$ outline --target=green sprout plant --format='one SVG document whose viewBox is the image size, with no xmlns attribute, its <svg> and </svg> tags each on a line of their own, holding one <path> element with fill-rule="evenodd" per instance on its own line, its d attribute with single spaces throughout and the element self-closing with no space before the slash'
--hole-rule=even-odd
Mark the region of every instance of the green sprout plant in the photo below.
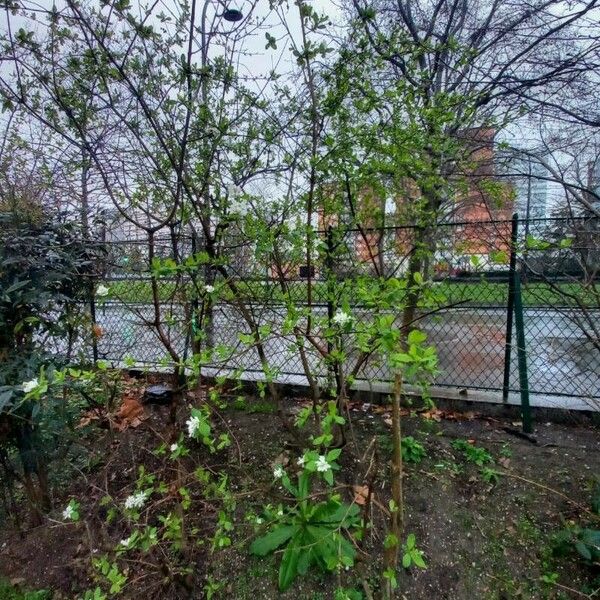
<svg viewBox="0 0 600 600">
<path fill-rule="evenodd" d="M 487 464 L 494 462 L 492 455 L 484 448 L 475 445 L 466 440 L 459 439 L 452 442 L 452 447 L 457 450 L 461 451 L 465 459 L 469 462 L 473 463 L 478 466 L 482 467 Z"/>
<path fill-rule="evenodd" d="M 403 461 L 416 464 L 421 462 L 427 455 L 427 453 L 423 445 L 411 436 L 403 436 L 401 444 Z"/>
<path fill-rule="evenodd" d="M 314 501 L 311 497 L 311 480 L 315 472 L 330 473 L 332 469 L 322 470 L 326 461 L 332 468 L 336 450 L 332 450 L 324 461 L 322 456 L 316 458 L 311 451 L 305 457 L 305 468 L 298 476 L 297 486 L 293 484 L 285 472 L 281 472 L 281 482 L 286 490 L 291 493 L 295 501 L 295 505 L 287 510 L 278 510 L 273 516 L 268 533 L 255 540 L 250 547 L 250 552 L 257 556 L 265 556 L 284 546 L 279 572 L 278 584 L 281 591 L 287 590 L 297 575 L 304 575 L 313 564 L 325 571 L 333 571 L 339 568 L 354 566 L 356 551 L 350 537 L 352 531 L 357 529 L 360 523 L 359 508 L 356 504 L 344 504 L 338 494 L 333 494 L 325 501 Z M 331 479 L 324 475 L 327 482 Z M 279 475 L 281 471 L 277 470 L 275 474 Z"/>
</svg>

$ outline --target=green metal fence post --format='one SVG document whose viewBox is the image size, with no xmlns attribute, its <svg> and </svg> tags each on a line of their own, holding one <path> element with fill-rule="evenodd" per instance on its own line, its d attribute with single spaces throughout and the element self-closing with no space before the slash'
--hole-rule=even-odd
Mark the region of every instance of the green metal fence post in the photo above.
<svg viewBox="0 0 600 600">
<path fill-rule="evenodd" d="M 512 217 L 511 237 L 509 271 L 508 292 L 508 297 L 506 319 L 505 349 L 504 362 L 504 372 L 502 394 L 502 399 L 505 404 L 508 400 L 508 396 L 510 384 L 510 374 L 512 343 L 513 315 L 514 307 L 514 274 L 516 270 L 517 237 L 518 233 L 518 214 L 514 213 Z"/>
<path fill-rule="evenodd" d="M 515 322 L 517 341 L 517 345 L 519 376 L 522 416 L 522 425 L 524 433 L 532 433 L 532 424 L 531 411 L 529 397 L 528 376 L 524 324 L 520 274 L 516 269 L 513 274 L 514 282 L 514 300 Z"/>
</svg>

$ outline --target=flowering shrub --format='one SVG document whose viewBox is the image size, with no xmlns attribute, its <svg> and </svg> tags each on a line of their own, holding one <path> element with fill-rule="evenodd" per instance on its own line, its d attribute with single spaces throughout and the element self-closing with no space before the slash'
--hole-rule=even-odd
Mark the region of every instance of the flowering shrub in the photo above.
<svg viewBox="0 0 600 600">
<path fill-rule="evenodd" d="M 200 441 L 209 448 L 211 452 L 215 452 L 224 448 L 230 445 L 230 441 L 229 436 L 225 433 L 220 434 L 217 440 L 212 436 L 212 428 L 210 422 L 210 413 L 208 407 L 204 406 L 202 409 L 192 408 L 190 416 L 186 422 L 188 437 L 195 440 Z"/>
</svg>

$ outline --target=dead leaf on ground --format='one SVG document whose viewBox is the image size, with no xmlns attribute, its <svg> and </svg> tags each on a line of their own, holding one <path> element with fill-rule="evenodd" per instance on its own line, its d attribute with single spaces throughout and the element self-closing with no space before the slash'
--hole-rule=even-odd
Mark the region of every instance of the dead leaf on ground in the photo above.
<svg viewBox="0 0 600 600">
<path fill-rule="evenodd" d="M 357 485 L 353 485 L 354 495 L 354 502 L 358 505 L 365 505 L 368 497 L 369 489 L 366 485 L 361 486 Z"/>
<path fill-rule="evenodd" d="M 421 413 L 420 412 L 421 418 L 422 417 L 428 420 L 433 420 L 437 422 L 441 421 L 443 416 L 443 412 L 438 409 L 434 408 L 428 410 Z"/>
<path fill-rule="evenodd" d="M 98 409 L 90 409 L 83 414 L 79 422 L 76 427 L 76 429 L 82 428 L 88 425 L 93 421 L 97 421 L 101 419 L 100 413 Z"/>
<path fill-rule="evenodd" d="M 129 427 L 134 428 L 138 427 L 146 417 L 144 413 L 144 408 L 137 396 L 130 395 L 126 395 L 123 399 L 122 403 L 118 411 L 114 416 L 115 424 L 115 428 L 119 431 L 123 431 Z"/>
<path fill-rule="evenodd" d="M 289 451 L 285 450 L 276 457 L 272 462 L 272 467 L 275 468 L 278 466 L 282 466 L 287 467 L 290 463 L 290 458 Z"/>
</svg>

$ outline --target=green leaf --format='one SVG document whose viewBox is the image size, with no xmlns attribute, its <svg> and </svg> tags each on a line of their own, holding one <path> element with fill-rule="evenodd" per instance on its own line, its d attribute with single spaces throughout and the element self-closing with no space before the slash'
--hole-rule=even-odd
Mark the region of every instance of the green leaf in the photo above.
<svg viewBox="0 0 600 600">
<path fill-rule="evenodd" d="M 581 541 L 577 541 L 575 544 L 575 547 L 578 552 L 581 556 L 587 560 L 592 560 L 592 554 L 589 548 L 585 543 Z"/>
<path fill-rule="evenodd" d="M 415 329 L 410 332 L 408 336 L 408 340 L 409 344 L 413 345 L 417 345 L 423 343 L 427 339 L 427 335 L 423 332 Z"/>
<path fill-rule="evenodd" d="M 415 549 L 411 554 L 412 561 L 413 561 L 415 565 L 426 570 L 427 566 L 422 556 L 422 552 L 418 550 Z"/>
<path fill-rule="evenodd" d="M 269 49 L 270 48 L 274 50 L 278 49 L 277 48 L 276 42 L 276 38 L 267 32 L 265 35 L 267 42 L 265 49 Z"/>
<path fill-rule="evenodd" d="M 597 483 L 592 493 L 592 497 L 591 502 L 592 510 L 598 515 L 600 515 L 600 483 Z"/>
<path fill-rule="evenodd" d="M 273 551 L 287 541 L 294 533 L 297 527 L 288 525 L 289 526 L 280 526 L 267 534 L 255 540 L 250 547 L 250 552 L 255 555 L 260 556 L 264 556 Z"/>
<path fill-rule="evenodd" d="M 305 575 L 312 561 L 312 548 L 304 549 L 301 551 L 298 559 L 297 568 L 297 573 L 301 575 Z M 305 545 L 311 541 L 305 540 Z"/>
<path fill-rule="evenodd" d="M 13 395 L 13 389 L 9 388 L 0 391 L 0 414 L 6 405 L 7 406 L 11 399 Z"/>
<path fill-rule="evenodd" d="M 28 280 L 23 280 L 25 281 L 20 281 L 15 283 L 6 289 L 4 292 L 7 295 L 18 290 L 23 288 L 29 285 L 30 281 Z"/>
<path fill-rule="evenodd" d="M 283 555 L 279 572 L 279 587 L 280 591 L 285 591 L 292 583 L 298 571 L 298 564 L 300 556 L 299 539 L 300 533 L 297 533 L 288 545 Z"/>
<path fill-rule="evenodd" d="M 330 463 L 334 461 L 339 457 L 341 453 L 341 449 L 337 448 L 328 452 L 327 457 L 326 457 L 328 462 L 330 462 Z"/>
</svg>

